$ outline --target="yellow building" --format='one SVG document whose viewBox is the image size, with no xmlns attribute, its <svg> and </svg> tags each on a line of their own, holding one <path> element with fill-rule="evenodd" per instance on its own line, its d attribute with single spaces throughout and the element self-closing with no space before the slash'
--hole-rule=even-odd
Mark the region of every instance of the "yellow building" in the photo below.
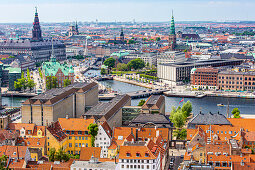
<svg viewBox="0 0 255 170">
<path fill-rule="evenodd" d="M 108 158 L 114 158 L 118 153 L 118 146 L 116 142 L 114 141 L 116 140 L 112 140 L 112 142 L 110 146 L 108 148 Z"/>
<path fill-rule="evenodd" d="M 57 149 L 56 150 L 56 151 L 60 149 L 61 148 L 63 148 L 64 151 L 67 147 L 67 137 L 68 137 L 64 132 L 61 127 L 58 121 L 57 122 L 50 124 L 46 129 L 46 139 L 47 137 L 46 143 L 47 155 L 49 155 L 49 152 L 51 148 Z"/>
<path fill-rule="evenodd" d="M 17 141 L 17 143 L 18 145 L 27 146 L 27 147 L 41 150 L 42 154 L 43 157 L 46 153 L 45 148 L 46 150 L 46 139 L 45 137 L 39 138 L 24 138 L 20 137 Z"/>
<path fill-rule="evenodd" d="M 67 146 L 65 150 L 67 152 L 70 154 L 80 154 L 81 147 L 91 147 L 91 135 L 89 135 L 89 131 L 88 128 L 91 123 L 95 123 L 95 120 L 93 119 L 73 118 L 59 118 L 58 121 L 61 127 L 67 136 L 68 136 L 67 141 Z"/>
<path fill-rule="evenodd" d="M 57 150 L 62 147 L 64 151 L 70 154 L 80 154 L 81 147 L 91 147 L 91 135 L 89 135 L 89 131 L 88 128 L 91 123 L 95 123 L 94 119 L 73 118 L 59 118 L 57 122 L 53 123 L 49 126 L 48 126 L 46 131 L 47 137 L 47 154 L 51 148 L 55 148 Z"/>
</svg>

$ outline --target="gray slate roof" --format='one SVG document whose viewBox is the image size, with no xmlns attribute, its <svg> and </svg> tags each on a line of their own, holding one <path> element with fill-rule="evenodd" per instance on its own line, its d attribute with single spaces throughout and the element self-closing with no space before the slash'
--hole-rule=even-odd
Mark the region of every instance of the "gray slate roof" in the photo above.
<svg viewBox="0 0 255 170">
<path fill-rule="evenodd" d="M 140 124 L 153 123 L 157 125 L 160 125 L 160 127 L 164 127 L 163 126 L 167 127 L 171 127 L 172 124 L 170 120 L 165 115 L 161 114 L 144 114 L 143 113 L 139 114 L 134 120 L 133 119 L 130 125 L 131 126 L 135 125 L 136 124 Z"/>
<path fill-rule="evenodd" d="M 201 113 L 197 114 L 194 118 L 192 118 L 188 124 L 188 128 L 190 129 L 194 129 L 196 125 L 231 125 L 230 121 L 228 121 L 226 117 L 223 115 L 219 113 L 213 114 L 214 113 L 209 113 L 205 114 L 200 112 Z"/>
</svg>

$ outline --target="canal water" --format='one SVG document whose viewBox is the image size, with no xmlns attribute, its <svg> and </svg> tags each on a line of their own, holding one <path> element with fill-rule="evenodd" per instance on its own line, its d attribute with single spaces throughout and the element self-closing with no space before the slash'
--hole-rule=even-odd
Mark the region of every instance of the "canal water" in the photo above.
<svg viewBox="0 0 255 170">
<path fill-rule="evenodd" d="M 219 111 L 220 113 L 225 114 L 227 113 L 227 107 L 225 106 L 221 107 L 216 105 L 220 103 L 227 105 L 229 102 L 229 108 L 230 112 L 235 108 L 239 108 L 241 114 L 255 114 L 255 101 L 254 99 L 234 98 L 212 97 L 205 97 L 203 98 L 184 98 L 184 102 L 187 102 L 188 100 L 192 103 L 193 109 L 193 114 L 197 114 L 201 111 L 204 113 L 208 113 L 210 112 L 215 113 Z M 101 81 L 100 83 L 108 87 L 112 87 L 112 90 L 117 91 L 122 94 L 129 92 L 131 92 L 141 90 L 146 90 L 146 88 L 126 83 L 112 80 L 108 80 L 106 81 Z M 165 97 L 166 101 L 166 112 L 170 112 L 172 107 L 172 106 L 179 107 L 177 106 L 182 106 L 183 103 L 179 104 L 179 102 L 183 99 L 179 97 Z M 84 75 L 89 76 L 95 76 L 100 75 L 100 71 L 98 70 L 90 70 Z M 134 106 L 138 105 L 138 104 L 141 99 L 133 99 L 131 104 Z"/>
<path fill-rule="evenodd" d="M 205 97 L 200 99 L 198 98 L 184 98 L 184 102 L 188 101 L 188 100 L 192 103 L 193 109 L 193 114 L 197 114 L 201 111 L 204 113 L 212 112 L 213 113 L 219 112 L 223 114 L 226 114 L 226 110 L 227 110 L 226 106 L 220 107 L 216 105 L 220 103 L 227 105 L 229 101 L 229 108 L 230 112 L 235 108 L 239 108 L 241 114 L 255 114 L 255 99 L 234 98 L 212 97 Z M 119 93 L 124 94 L 128 92 L 131 92 L 141 90 L 146 90 L 146 88 L 117 81 L 111 80 L 106 80 L 108 81 L 104 81 L 98 82 L 108 87 L 111 87 L 114 91 L 118 91 Z M 2 103 L 7 105 L 9 106 L 14 105 L 12 106 L 16 107 L 20 106 L 22 102 L 26 100 L 26 98 L 17 98 L 3 97 L 2 99 Z M 172 106 L 182 106 L 182 102 L 180 105 L 179 103 L 182 99 L 183 98 L 175 97 L 165 97 L 166 101 L 166 112 L 170 112 Z M 90 70 L 84 74 L 87 76 L 95 76 L 100 75 L 100 71 L 98 70 Z M 133 99 L 131 104 L 134 106 L 138 105 L 138 104 L 141 99 Z M 143 98 L 146 99 L 148 98 Z"/>
</svg>

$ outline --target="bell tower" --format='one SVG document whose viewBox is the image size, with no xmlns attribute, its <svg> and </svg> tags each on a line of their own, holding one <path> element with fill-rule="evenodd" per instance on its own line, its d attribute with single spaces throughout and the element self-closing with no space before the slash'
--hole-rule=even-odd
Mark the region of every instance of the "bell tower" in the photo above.
<svg viewBox="0 0 255 170">
<path fill-rule="evenodd" d="M 32 32 L 32 40 L 37 41 L 41 41 L 43 40 L 41 31 L 39 19 L 37 9 L 37 7 L 35 7 L 36 11 L 35 10 L 35 15 L 34 20 Z"/>
<path fill-rule="evenodd" d="M 175 28 L 175 24 L 174 20 L 173 11 L 172 12 L 172 16 L 170 29 L 169 40 L 169 48 L 171 51 L 175 51 L 174 50 L 176 46 L 176 37 Z"/>
</svg>

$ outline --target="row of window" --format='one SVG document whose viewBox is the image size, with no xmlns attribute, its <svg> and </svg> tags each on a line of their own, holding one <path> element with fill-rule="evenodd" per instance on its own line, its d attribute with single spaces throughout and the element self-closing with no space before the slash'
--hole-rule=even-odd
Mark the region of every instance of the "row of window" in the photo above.
<svg viewBox="0 0 255 170">
<path fill-rule="evenodd" d="M 120 162 L 125 163 L 123 162 L 130 163 L 150 163 L 150 160 L 138 160 L 140 159 L 137 160 L 133 159 L 135 160 L 131 159 L 121 159 Z M 153 159 L 151 163 L 155 163 L 155 159 L 154 161 Z"/>
<path fill-rule="evenodd" d="M 78 135 L 82 135 L 83 134 L 88 135 L 89 134 L 88 131 L 83 131 L 85 132 L 79 131 L 78 130 Z M 74 132 L 75 131 L 70 131 L 68 130 L 67 129 L 66 134 L 72 134 L 73 136 Z"/>
<path fill-rule="evenodd" d="M 88 143 L 75 143 L 75 147 L 79 147 L 77 146 L 82 147 L 86 147 L 84 146 L 88 147 Z M 72 147 L 72 143 L 69 143 L 69 147 Z"/>
<path fill-rule="evenodd" d="M 87 137 L 81 136 L 83 137 L 79 136 L 80 137 L 75 136 L 75 140 L 88 140 L 88 137 Z M 72 138 L 72 136 L 69 136 L 69 140 L 73 139 Z"/>
<path fill-rule="evenodd" d="M 127 165 L 126 164 L 126 169 L 150 169 L 150 165 Z M 124 169 L 125 167 L 124 165 L 121 165 L 121 168 Z M 153 169 L 155 169 L 155 165 L 153 165 Z"/>
<path fill-rule="evenodd" d="M 249 77 L 245 77 L 244 80 L 250 80 L 251 82 L 251 80 L 255 81 L 255 77 L 251 78 L 252 77 L 247 78 Z M 229 79 L 232 80 L 230 79 L 235 80 L 235 77 L 226 77 L 226 79 Z M 236 77 L 236 80 L 242 80 L 242 77 Z M 222 77 L 220 76 L 219 76 L 219 79 L 225 79 L 223 75 Z"/>
</svg>

